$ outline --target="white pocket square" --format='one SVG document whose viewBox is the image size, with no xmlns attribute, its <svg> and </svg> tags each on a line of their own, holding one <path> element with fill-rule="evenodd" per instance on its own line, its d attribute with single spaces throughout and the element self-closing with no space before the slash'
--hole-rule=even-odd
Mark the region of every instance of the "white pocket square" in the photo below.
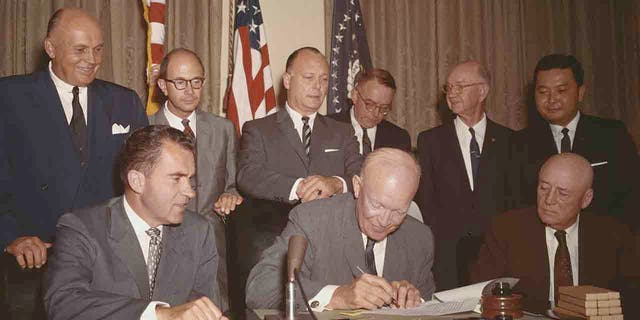
<svg viewBox="0 0 640 320">
<path fill-rule="evenodd" d="M 591 166 L 594 167 L 595 167 L 607 164 L 609 162 L 607 161 L 602 161 L 604 162 L 591 163 Z"/>
<path fill-rule="evenodd" d="M 327 153 L 332 152 L 336 152 L 340 150 L 341 149 L 325 149 L 324 152 Z"/>
<path fill-rule="evenodd" d="M 112 135 L 120 134 L 124 134 L 129 133 L 130 129 L 130 125 L 128 125 L 125 127 L 116 123 L 115 122 L 112 126 Z"/>
</svg>

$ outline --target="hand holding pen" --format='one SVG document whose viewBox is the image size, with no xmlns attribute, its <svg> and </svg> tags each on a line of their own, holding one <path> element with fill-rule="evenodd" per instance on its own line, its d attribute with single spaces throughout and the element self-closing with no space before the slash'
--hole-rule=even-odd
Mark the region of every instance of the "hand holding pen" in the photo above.
<svg viewBox="0 0 640 320">
<path fill-rule="evenodd" d="M 393 292 L 391 304 L 387 304 L 383 305 L 384 307 L 399 308 L 410 308 L 419 306 L 421 302 L 421 296 L 419 290 L 409 282 L 405 280 L 399 281 L 393 281 L 390 283 L 393 289 Z M 358 266 L 356 266 L 357 270 L 362 274 L 366 273 Z"/>
<path fill-rule="evenodd" d="M 356 274 L 354 271 L 352 283 L 338 287 L 333 294 L 327 308 L 336 309 L 365 309 L 374 310 L 392 303 L 394 294 L 394 290 L 391 284 L 381 277 L 365 273 Z"/>
</svg>

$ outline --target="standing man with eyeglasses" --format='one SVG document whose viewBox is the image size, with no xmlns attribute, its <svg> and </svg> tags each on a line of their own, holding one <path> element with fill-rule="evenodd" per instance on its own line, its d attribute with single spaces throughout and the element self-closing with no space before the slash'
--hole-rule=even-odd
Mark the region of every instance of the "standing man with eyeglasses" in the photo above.
<svg viewBox="0 0 640 320">
<path fill-rule="evenodd" d="M 237 139 L 235 130 L 231 121 L 201 110 L 200 102 L 205 81 L 205 72 L 203 64 L 195 52 L 182 48 L 177 48 L 167 54 L 160 66 L 158 85 L 167 99 L 163 107 L 157 112 L 149 117 L 150 124 L 169 125 L 195 138 L 196 142 L 196 195 L 189 203 L 189 209 L 202 215 L 214 225 L 219 261 L 217 278 L 219 298 L 216 302 L 224 312 L 228 309 L 228 283 L 226 257 L 225 218 L 243 202 L 243 197 L 239 195 L 235 184 Z"/>
<path fill-rule="evenodd" d="M 484 105 L 490 89 L 490 77 L 486 68 L 477 61 L 466 61 L 455 66 L 449 74 L 443 89 L 448 106 L 456 116 L 453 120 L 445 120 L 441 126 L 420 133 L 418 140 L 418 150 L 422 173 L 420 188 L 416 197 L 426 223 L 431 226 L 434 232 L 437 253 L 434 268 L 437 290 L 451 289 L 468 283 L 468 265 L 477 255 L 485 228 L 492 216 L 505 210 L 510 203 L 507 177 L 511 131 L 487 118 Z"/>
<path fill-rule="evenodd" d="M 352 125 L 360 145 L 360 153 L 366 155 L 375 149 L 383 147 L 392 147 L 411 152 L 411 140 L 407 131 L 384 119 L 392 111 L 392 104 L 396 89 L 395 79 L 387 70 L 374 68 L 370 70 L 362 70 L 356 77 L 355 85 L 350 93 L 353 106 L 343 112 L 329 115 L 332 118 Z"/>
</svg>

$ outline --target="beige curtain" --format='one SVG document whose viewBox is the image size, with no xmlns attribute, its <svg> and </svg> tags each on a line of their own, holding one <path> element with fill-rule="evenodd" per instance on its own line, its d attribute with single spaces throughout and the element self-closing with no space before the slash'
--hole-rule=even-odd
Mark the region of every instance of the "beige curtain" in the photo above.
<svg viewBox="0 0 640 320">
<path fill-rule="evenodd" d="M 105 56 L 98 77 L 134 89 L 145 103 L 147 92 L 145 81 L 146 55 L 146 29 L 140 0 L 1 0 L 0 5 L 0 29 L 0 57 L 0 77 L 33 72 L 46 66 L 48 59 L 42 47 L 42 42 L 46 34 L 47 21 L 54 11 L 62 7 L 76 7 L 83 8 L 98 19 L 102 27 L 106 50 Z M 217 114 L 220 107 L 216 105 L 220 95 L 220 79 L 221 17 L 222 3 L 218 0 L 168 0 L 166 24 L 167 29 L 166 37 L 167 51 L 179 46 L 191 49 L 199 54 L 205 66 L 207 77 L 206 89 L 203 93 L 202 107 Z"/>
<path fill-rule="evenodd" d="M 485 107 L 490 118 L 514 129 L 526 127 L 530 105 L 529 88 L 533 70 L 538 59 L 544 55 L 557 52 L 576 54 L 585 67 L 587 92 L 582 108 L 586 113 L 624 120 L 638 145 L 640 138 L 640 2 L 631 0 L 601 1 L 578 0 L 574 1 L 546 0 L 360 0 L 367 31 L 367 35 L 374 65 L 390 70 L 397 80 L 399 87 L 389 119 L 408 130 L 412 134 L 414 145 L 418 133 L 442 123 L 440 110 L 445 108 L 440 90 L 451 67 L 460 61 L 468 59 L 478 59 L 487 66 L 493 77 L 492 89 Z M 326 0 L 327 36 L 331 36 L 331 1 Z"/>
</svg>

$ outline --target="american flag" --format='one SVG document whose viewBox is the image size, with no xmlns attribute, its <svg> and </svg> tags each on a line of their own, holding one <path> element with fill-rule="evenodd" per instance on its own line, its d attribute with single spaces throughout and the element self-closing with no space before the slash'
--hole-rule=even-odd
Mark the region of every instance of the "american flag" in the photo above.
<svg viewBox="0 0 640 320">
<path fill-rule="evenodd" d="M 348 95 L 353 88 L 355 77 L 359 71 L 371 69 L 372 65 L 365 30 L 364 23 L 358 0 L 335 0 L 333 11 L 332 40 L 330 61 L 331 73 L 328 96 L 328 108 L 327 113 L 338 113 L 349 108 Z"/>
<path fill-rule="evenodd" d="M 276 103 L 269 60 L 269 56 L 267 42 L 259 0 L 238 0 L 236 6 L 234 52 L 234 65 L 231 85 L 227 93 L 228 104 L 227 111 L 227 118 L 233 121 L 239 134 L 244 123 L 250 120 L 263 117 L 275 109 Z"/>
<path fill-rule="evenodd" d="M 157 69 L 164 56 L 165 23 L 166 9 L 166 0 L 142 0 L 144 17 L 147 24 L 147 67 L 148 93 L 146 111 L 148 115 L 155 113 L 159 108 L 159 103 L 156 96 L 157 93 L 155 89 L 157 76 L 152 76 L 152 70 Z"/>
</svg>

